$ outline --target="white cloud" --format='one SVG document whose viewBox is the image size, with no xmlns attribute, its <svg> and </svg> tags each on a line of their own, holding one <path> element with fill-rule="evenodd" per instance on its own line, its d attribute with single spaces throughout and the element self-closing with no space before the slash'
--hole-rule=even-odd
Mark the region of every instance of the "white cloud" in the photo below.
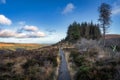
<svg viewBox="0 0 120 80">
<path fill-rule="evenodd" d="M 58 32 L 52 34 L 52 35 L 47 34 L 47 35 L 43 32 L 40 31 L 36 32 L 30 32 L 26 33 L 22 32 L 23 33 L 18 33 L 13 30 L 7 30 L 9 31 L 5 30 L 3 30 L 1 31 L 4 32 L 4 34 L 2 33 L 2 35 L 0 30 L 0 42 L 1 40 L 1 42 L 5 42 L 20 43 L 45 43 L 46 44 L 55 43 L 59 41 L 64 38 L 65 38 L 66 34 L 65 36 L 64 32 L 59 31 L 61 32 L 56 31 Z M 8 37 L 6 36 L 5 35 L 5 31 L 7 35 L 8 34 L 9 34 Z M 3 34 L 4 36 L 5 37 L 1 37 Z M 12 37 L 9 37 L 10 36 Z"/>
<path fill-rule="evenodd" d="M 12 30 L 4 29 L 5 30 L 1 30 L 0 33 L 0 37 L 5 38 L 13 37 L 18 38 L 24 38 L 28 36 L 24 33 L 17 33 L 17 32 Z"/>
<path fill-rule="evenodd" d="M 45 35 L 45 33 L 39 31 L 37 32 L 33 32 L 32 36 L 33 35 L 40 37 L 44 37 Z"/>
<path fill-rule="evenodd" d="M 28 38 L 28 35 L 25 33 L 15 33 L 14 36 L 11 37 L 20 38 Z"/>
<path fill-rule="evenodd" d="M 15 34 L 15 32 L 10 30 L 4 29 L 6 30 L 0 30 L 0 37 L 13 37 Z"/>
<path fill-rule="evenodd" d="M 120 13 L 120 1 L 119 0 L 115 2 L 114 1 L 112 12 L 113 15 L 119 15 Z"/>
<path fill-rule="evenodd" d="M 45 37 L 45 33 L 39 31 L 37 32 L 30 32 L 30 34 L 26 37 L 30 38 L 34 38 Z"/>
<path fill-rule="evenodd" d="M 73 11 L 75 7 L 74 4 L 70 3 L 68 3 L 62 12 L 62 14 L 66 14 Z"/>
<path fill-rule="evenodd" d="M 0 3 L 5 4 L 6 4 L 6 0 L 0 0 Z"/>
<path fill-rule="evenodd" d="M 8 18 L 5 16 L 0 14 L 0 24 L 3 25 L 11 25 L 12 23 L 12 21 Z"/>
<path fill-rule="evenodd" d="M 17 43 L 34 43 L 47 44 L 55 43 L 59 41 L 64 38 L 65 38 L 66 35 L 62 32 L 56 32 L 58 33 L 54 33 L 53 35 L 46 36 L 48 37 L 36 38 L 9 38 L 9 41 L 8 38 L 0 38 L 1 43 L 2 42 L 6 42 Z"/>
<path fill-rule="evenodd" d="M 22 26 L 25 25 L 25 21 L 22 21 L 18 22 L 18 24 Z"/>
<path fill-rule="evenodd" d="M 0 30 L 0 37 L 3 38 L 38 38 L 46 36 L 45 35 L 45 33 L 39 31 L 37 32 L 24 32 L 18 33 L 18 32 L 13 30 L 3 29 L 4 30 Z"/>
<path fill-rule="evenodd" d="M 6 29 L 1 29 L 0 32 L 0 37 L 3 38 L 9 38 L 7 37 L 12 38 L 36 38 L 45 37 L 46 36 L 44 32 L 40 31 L 38 27 L 36 26 L 30 25 L 26 25 L 24 21 L 21 21 L 17 23 L 20 25 L 16 30 L 12 29 L 14 30 Z"/>
<path fill-rule="evenodd" d="M 116 8 L 112 10 L 112 14 L 115 15 L 120 14 L 120 7 L 118 8 Z"/>
<path fill-rule="evenodd" d="M 33 26 L 25 25 L 23 28 L 23 30 L 28 31 L 38 31 L 38 30 L 37 26 Z"/>
</svg>

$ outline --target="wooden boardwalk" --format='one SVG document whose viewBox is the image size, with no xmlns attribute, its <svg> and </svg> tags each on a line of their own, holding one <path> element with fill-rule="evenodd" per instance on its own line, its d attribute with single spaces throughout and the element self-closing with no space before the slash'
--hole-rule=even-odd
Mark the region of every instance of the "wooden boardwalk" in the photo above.
<svg viewBox="0 0 120 80">
<path fill-rule="evenodd" d="M 58 80 L 71 80 L 71 79 L 68 69 L 67 63 L 65 58 L 64 53 L 61 48 L 59 51 L 61 58 L 61 62 L 59 72 Z"/>
</svg>

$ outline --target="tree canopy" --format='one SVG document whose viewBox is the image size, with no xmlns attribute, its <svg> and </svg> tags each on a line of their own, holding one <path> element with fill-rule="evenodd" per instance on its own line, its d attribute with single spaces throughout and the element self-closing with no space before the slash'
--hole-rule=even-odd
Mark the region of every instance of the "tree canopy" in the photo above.
<svg viewBox="0 0 120 80">
<path fill-rule="evenodd" d="M 70 41 L 75 41 L 81 38 L 92 39 L 99 39 L 101 36 L 101 32 L 99 28 L 99 25 L 97 24 L 93 24 L 93 22 L 89 23 L 85 22 L 81 23 L 82 24 L 75 22 L 73 22 L 73 23 L 69 25 L 66 38 L 65 40 Z"/>
</svg>

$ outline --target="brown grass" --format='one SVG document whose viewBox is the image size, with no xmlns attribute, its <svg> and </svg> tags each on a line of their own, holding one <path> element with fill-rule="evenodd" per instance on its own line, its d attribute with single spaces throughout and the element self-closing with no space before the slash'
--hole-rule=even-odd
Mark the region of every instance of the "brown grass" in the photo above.
<svg viewBox="0 0 120 80">
<path fill-rule="evenodd" d="M 38 44 L 31 44 L 19 43 L 0 43 L 0 49 L 4 49 L 17 50 L 15 49 L 20 48 L 29 49 L 27 50 L 32 49 L 40 48 L 46 45 Z"/>
<path fill-rule="evenodd" d="M 16 80 L 20 79 L 21 80 L 33 80 L 34 77 L 34 80 L 56 80 L 58 75 L 58 71 L 59 65 L 57 65 L 57 63 L 60 64 L 60 58 L 58 53 L 58 49 L 55 48 L 50 46 L 51 47 L 44 47 L 41 49 L 42 48 L 37 49 L 21 51 L 20 53 L 20 51 L 16 52 L 18 51 L 13 51 L 9 53 L 3 54 L 0 55 L 0 80 L 13 80 L 14 77 Z M 4 77 L 5 74 L 5 76 L 7 75 L 8 77 Z"/>
<path fill-rule="evenodd" d="M 4 47 L 17 46 L 40 46 L 40 44 L 25 44 L 13 43 L 0 43 L 0 47 Z"/>
</svg>

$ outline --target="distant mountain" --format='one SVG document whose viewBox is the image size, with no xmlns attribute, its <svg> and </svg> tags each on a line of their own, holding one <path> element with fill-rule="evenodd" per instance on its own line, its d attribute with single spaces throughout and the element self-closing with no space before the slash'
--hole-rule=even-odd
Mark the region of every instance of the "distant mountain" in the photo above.
<svg viewBox="0 0 120 80">
<path fill-rule="evenodd" d="M 120 47 L 120 35 L 118 34 L 107 34 L 105 38 L 106 38 L 106 46 L 110 46 L 115 45 Z"/>
<path fill-rule="evenodd" d="M 120 35 L 118 34 L 108 34 L 104 37 L 107 39 L 119 38 L 120 38 Z"/>
</svg>

